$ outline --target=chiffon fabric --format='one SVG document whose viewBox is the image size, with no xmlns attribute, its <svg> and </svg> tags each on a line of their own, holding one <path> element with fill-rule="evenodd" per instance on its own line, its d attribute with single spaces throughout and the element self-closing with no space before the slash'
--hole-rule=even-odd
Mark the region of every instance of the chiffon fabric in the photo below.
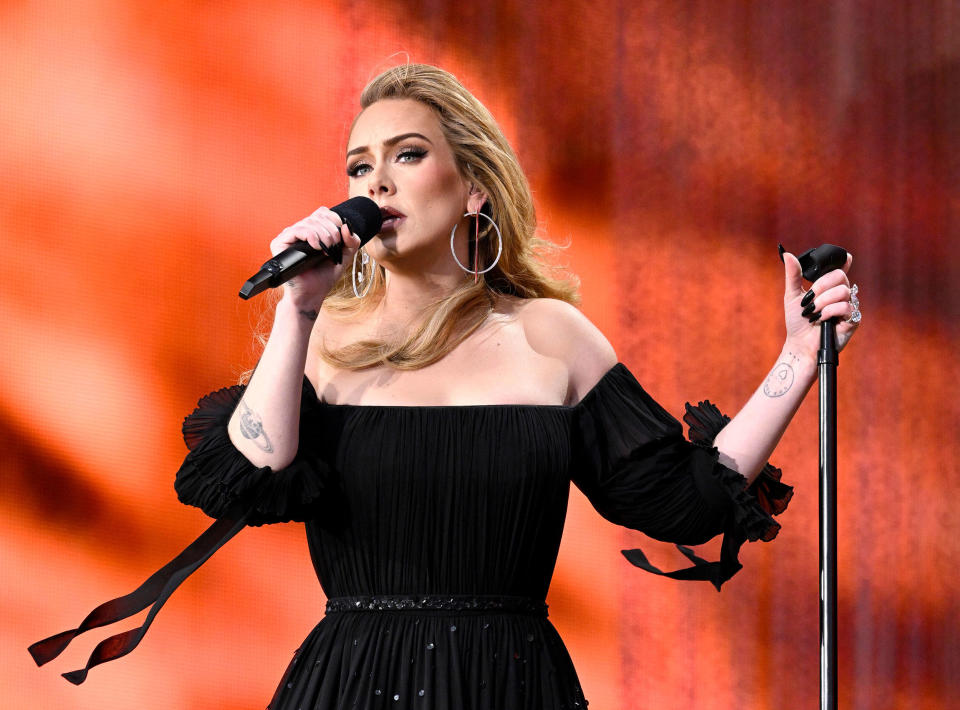
<svg viewBox="0 0 960 710">
<path fill-rule="evenodd" d="M 310 554 L 327 602 L 327 612 L 294 654 L 269 706 L 273 710 L 530 710 L 583 708 L 587 705 L 569 655 L 548 617 L 545 601 L 560 544 L 571 481 L 580 488 L 604 518 L 677 545 L 692 566 L 668 573 L 653 566 L 640 549 L 623 551 L 631 563 L 656 575 L 710 581 L 717 589 L 741 568 L 737 552 L 745 540 L 773 540 L 780 527 L 771 516 L 784 510 L 793 490 L 780 482 L 780 471 L 767 465 L 753 484 L 719 462 L 712 440 L 728 420 L 708 400 L 686 410 L 690 441 L 683 438 L 681 425 L 645 392 L 624 365 L 616 364 L 576 406 L 508 405 L 452 406 L 358 406 L 324 404 L 304 377 L 298 453 L 291 465 L 279 471 L 253 466 L 231 443 L 226 427 L 245 389 L 239 385 L 207 394 L 182 426 L 189 452 L 174 482 L 180 500 L 217 519 L 199 538 L 131 593 L 97 606 L 78 626 L 33 644 L 29 649 L 39 666 L 57 657 L 77 635 L 152 607 L 143 625 L 100 641 L 84 668 L 63 675 L 80 685 L 91 668 L 133 651 L 175 588 L 243 527 L 290 521 L 304 522 Z M 687 547 L 723 533 L 720 560 L 708 563 Z"/>
<path fill-rule="evenodd" d="M 727 420 L 708 402 L 687 409 L 693 443 L 683 438 L 681 425 L 646 393 L 625 366 L 618 363 L 577 405 L 383 406 L 330 405 L 319 401 L 309 382 L 304 380 L 299 453 L 291 466 L 278 472 L 252 466 L 231 444 L 225 427 L 244 389 L 238 385 L 206 396 L 183 426 L 189 453 L 175 481 L 180 500 L 216 518 L 244 513 L 250 526 L 293 520 L 305 522 L 309 549 L 329 610 L 294 655 L 269 707 L 275 710 L 330 710 L 344 708 L 412 710 L 579 708 L 587 705 L 566 648 L 547 618 L 545 600 L 559 549 L 571 480 L 582 490 L 605 519 L 684 546 L 725 534 L 721 561 L 708 564 L 683 547 L 694 567 L 668 574 L 651 567 L 641 551 L 626 551 L 629 560 L 652 572 L 721 583 L 740 568 L 736 552 L 743 540 L 772 539 L 780 527 L 770 515 L 783 509 L 793 490 L 779 482 L 779 471 L 768 466 L 752 488 L 735 472 L 719 464 L 711 440 Z"/>
</svg>

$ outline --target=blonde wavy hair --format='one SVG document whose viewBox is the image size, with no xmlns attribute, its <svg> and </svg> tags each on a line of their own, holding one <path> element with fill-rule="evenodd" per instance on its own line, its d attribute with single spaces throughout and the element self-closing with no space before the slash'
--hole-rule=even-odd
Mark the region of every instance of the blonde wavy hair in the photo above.
<svg viewBox="0 0 960 710">
<path fill-rule="evenodd" d="M 503 244 L 501 258 L 492 270 L 480 276 L 477 282 L 468 277 L 461 286 L 423 312 L 419 327 L 399 340 L 362 340 L 331 351 L 324 343 L 319 350 L 324 360 L 337 368 L 357 370 L 383 365 L 396 369 L 420 369 L 442 358 L 485 322 L 495 308 L 499 294 L 523 298 L 554 298 L 577 304 L 577 280 L 569 274 L 551 275 L 560 269 L 546 259 L 560 247 L 536 236 L 536 217 L 529 184 L 510 145 L 490 112 L 452 74 L 431 65 L 403 64 L 381 73 L 366 86 L 360 97 L 361 111 L 384 99 L 414 99 L 432 108 L 463 175 L 489 198 L 482 210 L 499 225 Z M 360 300 L 353 293 L 350 269 L 346 269 L 323 303 L 323 310 L 335 318 L 347 319 L 377 305 L 386 293 L 384 267 L 377 265 L 368 293 Z M 479 264 L 490 264 L 495 257 L 496 237 L 487 220 L 480 221 Z"/>
</svg>

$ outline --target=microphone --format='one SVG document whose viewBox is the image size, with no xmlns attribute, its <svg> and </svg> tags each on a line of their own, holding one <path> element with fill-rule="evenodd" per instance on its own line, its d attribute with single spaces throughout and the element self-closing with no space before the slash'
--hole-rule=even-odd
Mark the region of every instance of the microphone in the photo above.
<svg viewBox="0 0 960 710">
<path fill-rule="evenodd" d="M 841 247 L 829 244 L 823 244 L 818 247 L 812 248 L 799 255 L 798 260 L 801 266 L 803 277 L 811 282 L 828 272 L 840 268 L 847 262 L 847 251 Z"/>
<path fill-rule="evenodd" d="M 263 264 L 258 273 L 248 279 L 240 289 L 239 297 L 246 300 L 269 288 L 277 287 L 299 274 L 328 258 L 338 264 L 342 262 L 342 241 L 331 247 L 316 250 L 305 241 L 298 241 Z M 361 246 L 378 234 L 382 226 L 382 217 L 379 206 L 372 199 L 358 195 L 330 208 L 334 212 L 347 224 L 351 232 L 360 238 Z"/>
</svg>

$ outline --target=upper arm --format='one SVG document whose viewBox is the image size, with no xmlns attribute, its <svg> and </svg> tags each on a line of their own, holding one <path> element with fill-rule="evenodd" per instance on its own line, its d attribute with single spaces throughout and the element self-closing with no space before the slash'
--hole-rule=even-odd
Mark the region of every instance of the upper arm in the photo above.
<svg viewBox="0 0 960 710">
<path fill-rule="evenodd" d="M 618 361 L 614 349 L 602 332 L 581 312 L 574 306 L 563 301 L 552 299 L 532 299 L 520 308 L 520 317 L 526 337 L 532 348 L 541 354 L 561 360 L 567 368 L 569 380 L 568 399 L 571 403 L 579 402 Z"/>
</svg>

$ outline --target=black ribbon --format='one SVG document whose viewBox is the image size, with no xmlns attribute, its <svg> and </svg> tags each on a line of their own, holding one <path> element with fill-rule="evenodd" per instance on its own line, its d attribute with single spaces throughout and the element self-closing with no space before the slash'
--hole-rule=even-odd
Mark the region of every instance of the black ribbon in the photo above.
<svg viewBox="0 0 960 710">
<path fill-rule="evenodd" d="M 239 518 L 222 518 L 217 520 L 195 540 L 172 560 L 152 575 L 139 587 L 131 593 L 104 603 L 94 609 L 83 621 L 78 628 L 62 632 L 32 644 L 28 649 L 37 665 L 41 666 L 57 657 L 78 634 L 125 619 L 152 605 L 152 608 L 142 626 L 108 637 L 97 645 L 84 668 L 62 674 L 70 682 L 78 686 L 84 681 L 90 669 L 97 665 L 119 658 L 131 652 L 141 641 L 159 610 L 179 585 L 246 525 L 246 515 Z"/>
<path fill-rule="evenodd" d="M 738 551 L 747 538 L 738 529 L 726 529 L 721 546 L 720 560 L 710 562 L 696 555 L 693 550 L 682 545 L 676 545 L 677 549 L 692 562 L 694 566 L 670 572 L 665 572 L 654 566 L 640 549 L 622 550 L 621 552 L 631 564 L 651 573 L 679 580 L 698 580 L 709 581 L 719 592 L 722 585 L 741 569 L 742 565 L 738 559 Z"/>
</svg>

